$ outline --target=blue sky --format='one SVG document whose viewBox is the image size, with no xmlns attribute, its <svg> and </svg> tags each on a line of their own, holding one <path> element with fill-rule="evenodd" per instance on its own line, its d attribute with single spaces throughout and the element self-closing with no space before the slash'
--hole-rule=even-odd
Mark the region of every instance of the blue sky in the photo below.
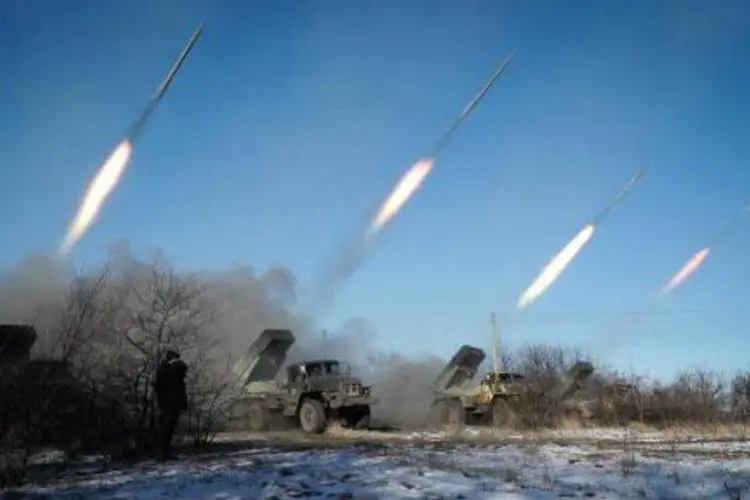
<svg viewBox="0 0 750 500">
<path fill-rule="evenodd" d="M 378 345 L 408 353 L 430 352 L 448 356 L 461 342 L 486 343 L 491 309 L 503 317 L 507 344 L 541 341 L 583 346 L 605 363 L 670 376 L 678 365 L 701 364 L 724 368 L 747 368 L 745 344 L 749 333 L 750 224 L 743 225 L 712 252 L 704 268 L 672 296 L 656 302 L 653 292 L 750 200 L 750 65 L 750 5 L 743 1 L 624 2 L 593 1 L 563 2 L 442 1 L 378 2 L 246 1 L 5 1 L 0 8 L 0 175 L 3 242 L 0 263 L 7 267 L 29 251 L 54 251 L 90 177 L 136 117 L 199 20 L 208 22 L 204 35 L 150 121 L 123 180 L 96 223 L 74 252 L 76 263 L 101 259 L 114 239 L 127 238 L 137 250 L 162 249 L 180 265 L 207 269 L 245 262 L 260 270 L 275 263 L 291 267 L 306 287 L 324 259 L 380 200 L 404 170 L 428 150 L 508 51 L 518 49 L 516 60 L 444 151 L 423 188 L 387 230 L 372 255 L 341 290 L 328 322 L 359 314 L 378 325 Z M 549 292 L 518 319 L 506 320 L 517 298 L 546 263 L 640 168 L 646 169 L 645 178 L 602 225 L 591 243 Z"/>
</svg>

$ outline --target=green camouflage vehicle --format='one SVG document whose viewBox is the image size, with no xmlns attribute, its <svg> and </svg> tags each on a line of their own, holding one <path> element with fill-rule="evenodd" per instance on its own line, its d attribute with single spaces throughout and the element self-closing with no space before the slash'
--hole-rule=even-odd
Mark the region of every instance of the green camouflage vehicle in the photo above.
<svg viewBox="0 0 750 500">
<path fill-rule="evenodd" d="M 359 378 L 353 377 L 347 363 L 334 359 L 322 359 L 299 362 L 287 366 L 281 378 L 277 377 L 286 360 L 287 352 L 296 340 L 290 330 L 266 329 L 250 347 L 247 353 L 234 369 L 238 374 L 240 395 L 231 402 L 229 412 L 230 426 L 234 428 L 248 428 L 253 431 L 267 430 L 274 424 L 284 421 L 296 423 L 307 433 L 323 433 L 331 420 L 339 420 L 347 427 L 360 428 L 369 426 L 370 407 L 378 401 L 371 396 L 371 387 L 364 386 Z"/>
</svg>

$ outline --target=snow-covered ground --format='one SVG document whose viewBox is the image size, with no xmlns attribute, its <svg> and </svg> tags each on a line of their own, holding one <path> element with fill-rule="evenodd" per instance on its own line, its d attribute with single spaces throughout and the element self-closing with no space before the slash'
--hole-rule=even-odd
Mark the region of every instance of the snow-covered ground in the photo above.
<svg viewBox="0 0 750 500">
<path fill-rule="evenodd" d="M 600 438 L 583 433 L 567 442 L 517 437 L 508 441 L 491 443 L 478 431 L 468 430 L 463 440 L 443 433 L 405 433 L 389 435 L 389 439 L 373 439 L 374 433 L 366 433 L 367 439 L 348 439 L 340 435 L 279 445 L 269 438 L 249 440 L 229 451 L 185 455 L 167 463 L 149 461 L 127 466 L 94 461 L 49 470 L 46 479 L 15 491 L 21 499 L 26 493 L 33 498 L 205 499 L 366 498 L 437 498 L 491 499 L 579 497 L 608 498 L 705 498 L 710 499 L 750 498 L 750 443 L 739 441 L 705 441 L 650 435 L 638 440 L 630 433 Z"/>
</svg>

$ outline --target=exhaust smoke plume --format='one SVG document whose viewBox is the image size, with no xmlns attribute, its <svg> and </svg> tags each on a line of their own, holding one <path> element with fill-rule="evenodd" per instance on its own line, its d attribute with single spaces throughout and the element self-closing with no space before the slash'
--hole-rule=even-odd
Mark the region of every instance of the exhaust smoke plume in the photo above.
<svg viewBox="0 0 750 500">
<path fill-rule="evenodd" d="M 221 371 L 235 364 L 264 328 L 289 328 L 298 339 L 289 354 L 289 362 L 322 357 L 338 358 L 351 364 L 355 372 L 368 384 L 376 384 L 375 395 L 383 401 L 373 409 L 373 417 L 380 423 L 402 426 L 417 426 L 427 414 L 421 410 L 429 407 L 431 396 L 430 384 L 442 366 L 442 361 L 431 358 L 413 359 L 378 349 L 376 326 L 362 318 L 350 318 L 323 336 L 320 328 L 308 317 L 299 312 L 299 292 L 296 278 L 290 270 L 282 267 L 274 267 L 259 273 L 248 267 L 207 270 L 176 270 L 161 259 L 143 259 L 135 255 L 126 243 L 116 245 L 104 266 L 107 270 L 107 288 L 102 299 L 105 303 L 118 304 L 123 290 L 135 290 L 136 295 L 148 295 L 157 265 L 183 279 L 190 279 L 201 293 L 206 309 L 198 312 L 211 318 L 208 331 L 218 343 L 213 354 Z M 66 327 L 63 318 L 70 315 L 71 285 L 74 280 L 94 278 L 102 269 L 98 266 L 83 274 L 75 274 L 67 264 L 54 255 L 29 255 L 11 269 L 0 272 L 0 323 L 27 323 L 36 326 L 39 337 L 32 353 L 34 357 L 59 356 L 53 347 Z"/>
</svg>

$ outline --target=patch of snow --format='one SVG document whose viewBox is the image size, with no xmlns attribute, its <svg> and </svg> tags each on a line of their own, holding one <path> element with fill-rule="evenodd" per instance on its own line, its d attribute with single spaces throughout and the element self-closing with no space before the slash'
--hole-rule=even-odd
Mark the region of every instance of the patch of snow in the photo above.
<svg viewBox="0 0 750 500">
<path fill-rule="evenodd" d="M 750 490 L 750 458 L 716 459 L 703 454 L 701 447 L 688 442 L 676 453 L 670 449 L 659 455 L 661 445 L 644 444 L 640 447 L 615 447 L 596 443 L 562 444 L 537 444 L 526 442 L 503 444 L 455 443 L 441 441 L 427 442 L 401 442 L 375 446 L 350 446 L 333 450 L 280 451 L 269 445 L 230 453 L 208 453 L 165 463 L 145 462 L 132 466 L 59 476 L 45 485 L 28 485 L 19 491 L 58 498 L 218 499 L 267 498 L 284 499 L 311 496 L 334 498 L 367 498 L 539 499 L 565 496 L 607 498 L 728 498 L 727 490 Z M 747 443 L 702 443 L 715 451 L 729 450 L 750 451 Z"/>
</svg>

